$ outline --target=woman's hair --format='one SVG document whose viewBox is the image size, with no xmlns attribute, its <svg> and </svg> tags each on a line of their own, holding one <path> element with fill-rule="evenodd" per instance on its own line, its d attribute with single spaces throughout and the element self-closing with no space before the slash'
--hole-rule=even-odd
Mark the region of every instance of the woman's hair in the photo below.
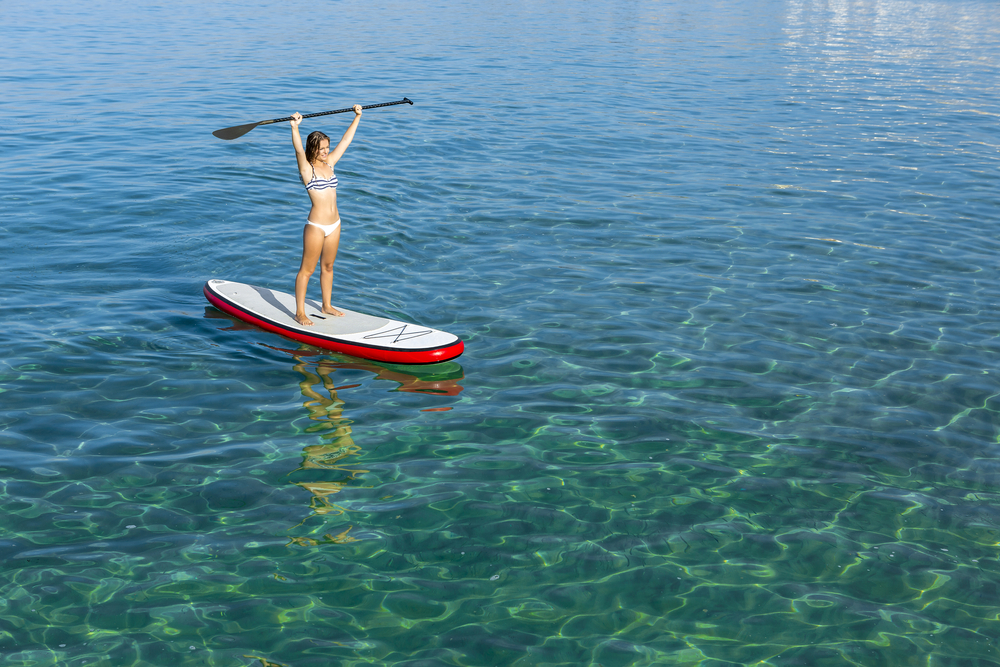
<svg viewBox="0 0 1000 667">
<path fill-rule="evenodd" d="M 308 135 L 305 150 L 305 154 L 308 162 L 311 163 L 315 160 L 319 152 L 321 143 L 324 140 L 329 141 L 329 137 L 321 131 L 314 131 Z"/>
</svg>

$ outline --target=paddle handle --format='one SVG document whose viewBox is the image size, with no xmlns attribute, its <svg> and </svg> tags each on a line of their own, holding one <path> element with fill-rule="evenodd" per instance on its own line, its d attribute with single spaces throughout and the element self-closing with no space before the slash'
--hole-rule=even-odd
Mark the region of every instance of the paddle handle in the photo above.
<svg viewBox="0 0 1000 667">
<path fill-rule="evenodd" d="M 360 107 L 364 110 L 381 107 L 403 104 L 408 104 L 413 105 L 412 101 L 405 97 L 401 100 L 392 102 L 368 105 Z M 308 118 L 349 112 L 353 111 L 353 107 L 330 111 L 313 113 L 300 115 L 303 118 Z M 294 118 L 290 116 L 288 117 L 264 121 L 257 124 L 261 125 L 284 122 L 290 121 Z"/>
</svg>

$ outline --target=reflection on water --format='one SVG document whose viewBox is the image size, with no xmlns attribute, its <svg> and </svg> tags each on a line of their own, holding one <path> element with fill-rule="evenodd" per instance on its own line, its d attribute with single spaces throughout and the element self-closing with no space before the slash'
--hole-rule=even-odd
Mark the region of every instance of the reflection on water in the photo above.
<svg viewBox="0 0 1000 667">
<path fill-rule="evenodd" d="M 352 385 L 336 388 L 331 374 L 337 370 L 334 365 L 321 363 L 312 365 L 298 357 L 294 368 L 305 378 L 298 384 L 306 399 L 303 405 L 309 413 L 309 418 L 318 424 L 305 430 L 310 433 L 322 433 L 323 444 L 309 445 L 303 449 L 303 461 L 295 472 L 313 470 L 336 471 L 344 474 L 338 479 L 294 483 L 311 493 L 309 504 L 312 514 L 304 518 L 293 530 L 301 526 L 314 516 L 341 515 L 347 512 L 343 507 L 332 502 L 330 496 L 337 494 L 365 470 L 345 466 L 341 462 L 362 452 L 353 440 L 350 420 L 343 416 L 344 401 L 338 398 L 337 391 L 358 386 Z M 291 543 L 301 546 L 315 546 L 318 542 L 314 539 L 302 536 L 291 537 Z M 354 539 L 346 537 L 352 526 L 335 538 L 326 535 L 324 541 L 328 543 L 343 543 Z"/>
<path fill-rule="evenodd" d="M 312 517 L 340 516 L 348 512 L 343 506 L 333 502 L 330 497 L 340 493 L 368 471 L 352 466 L 346 459 L 360 455 L 364 452 L 353 440 L 350 419 L 344 416 L 345 401 L 340 398 L 337 392 L 359 387 L 359 384 L 348 384 L 338 387 L 333 376 L 338 370 L 362 370 L 372 372 L 379 379 L 388 379 L 399 383 L 399 391 L 455 396 L 464 389 L 456 383 L 463 376 L 459 365 L 453 362 L 418 368 L 420 374 L 368 361 L 336 361 L 326 358 L 310 361 L 306 358 L 317 354 L 311 350 L 285 351 L 293 354 L 295 361 L 294 369 L 304 377 L 299 386 L 305 400 L 303 405 L 316 425 L 305 430 L 309 433 L 321 434 L 322 444 L 307 445 L 303 450 L 303 459 L 299 467 L 291 473 L 322 470 L 343 473 L 336 479 L 298 481 L 293 483 L 312 494 L 309 501 L 310 514 L 291 530 L 299 529 Z M 321 540 L 302 535 L 291 537 L 289 544 L 309 547 L 321 544 L 346 544 L 357 540 L 349 535 L 354 525 L 334 536 L 326 532 Z M 324 523 L 311 532 L 323 530 Z"/>
</svg>

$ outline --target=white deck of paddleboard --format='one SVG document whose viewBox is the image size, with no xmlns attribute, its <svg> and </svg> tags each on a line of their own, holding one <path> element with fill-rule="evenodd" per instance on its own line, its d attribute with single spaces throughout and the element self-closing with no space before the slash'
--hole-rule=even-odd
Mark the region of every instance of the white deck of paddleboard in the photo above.
<svg viewBox="0 0 1000 667">
<path fill-rule="evenodd" d="M 322 314 L 320 302 L 306 298 L 306 315 L 314 322 L 312 326 L 301 325 L 294 320 L 295 300 L 293 295 L 261 287 L 235 282 L 214 279 L 209 281 L 211 288 L 249 314 L 307 335 L 330 337 L 342 342 L 404 350 L 446 347 L 460 340 L 455 335 L 427 327 L 368 315 L 337 306 L 338 310 L 344 313 L 343 317 Z"/>
</svg>

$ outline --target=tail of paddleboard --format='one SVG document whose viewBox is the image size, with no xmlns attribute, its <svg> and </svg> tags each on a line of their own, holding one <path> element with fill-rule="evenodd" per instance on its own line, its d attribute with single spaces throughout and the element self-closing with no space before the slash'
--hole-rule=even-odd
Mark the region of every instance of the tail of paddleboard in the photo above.
<svg viewBox="0 0 1000 667">
<path fill-rule="evenodd" d="M 301 325 L 294 319 L 295 301 L 292 295 L 242 283 L 214 279 L 206 282 L 203 292 L 210 303 L 225 313 L 266 330 L 303 343 L 364 359 L 397 364 L 428 364 L 448 361 L 461 355 L 465 345 L 456 335 L 430 328 L 337 308 L 344 313 L 343 317 L 323 314 L 320 305 L 313 301 L 306 299 L 307 316 L 314 322 L 312 326 Z"/>
</svg>

